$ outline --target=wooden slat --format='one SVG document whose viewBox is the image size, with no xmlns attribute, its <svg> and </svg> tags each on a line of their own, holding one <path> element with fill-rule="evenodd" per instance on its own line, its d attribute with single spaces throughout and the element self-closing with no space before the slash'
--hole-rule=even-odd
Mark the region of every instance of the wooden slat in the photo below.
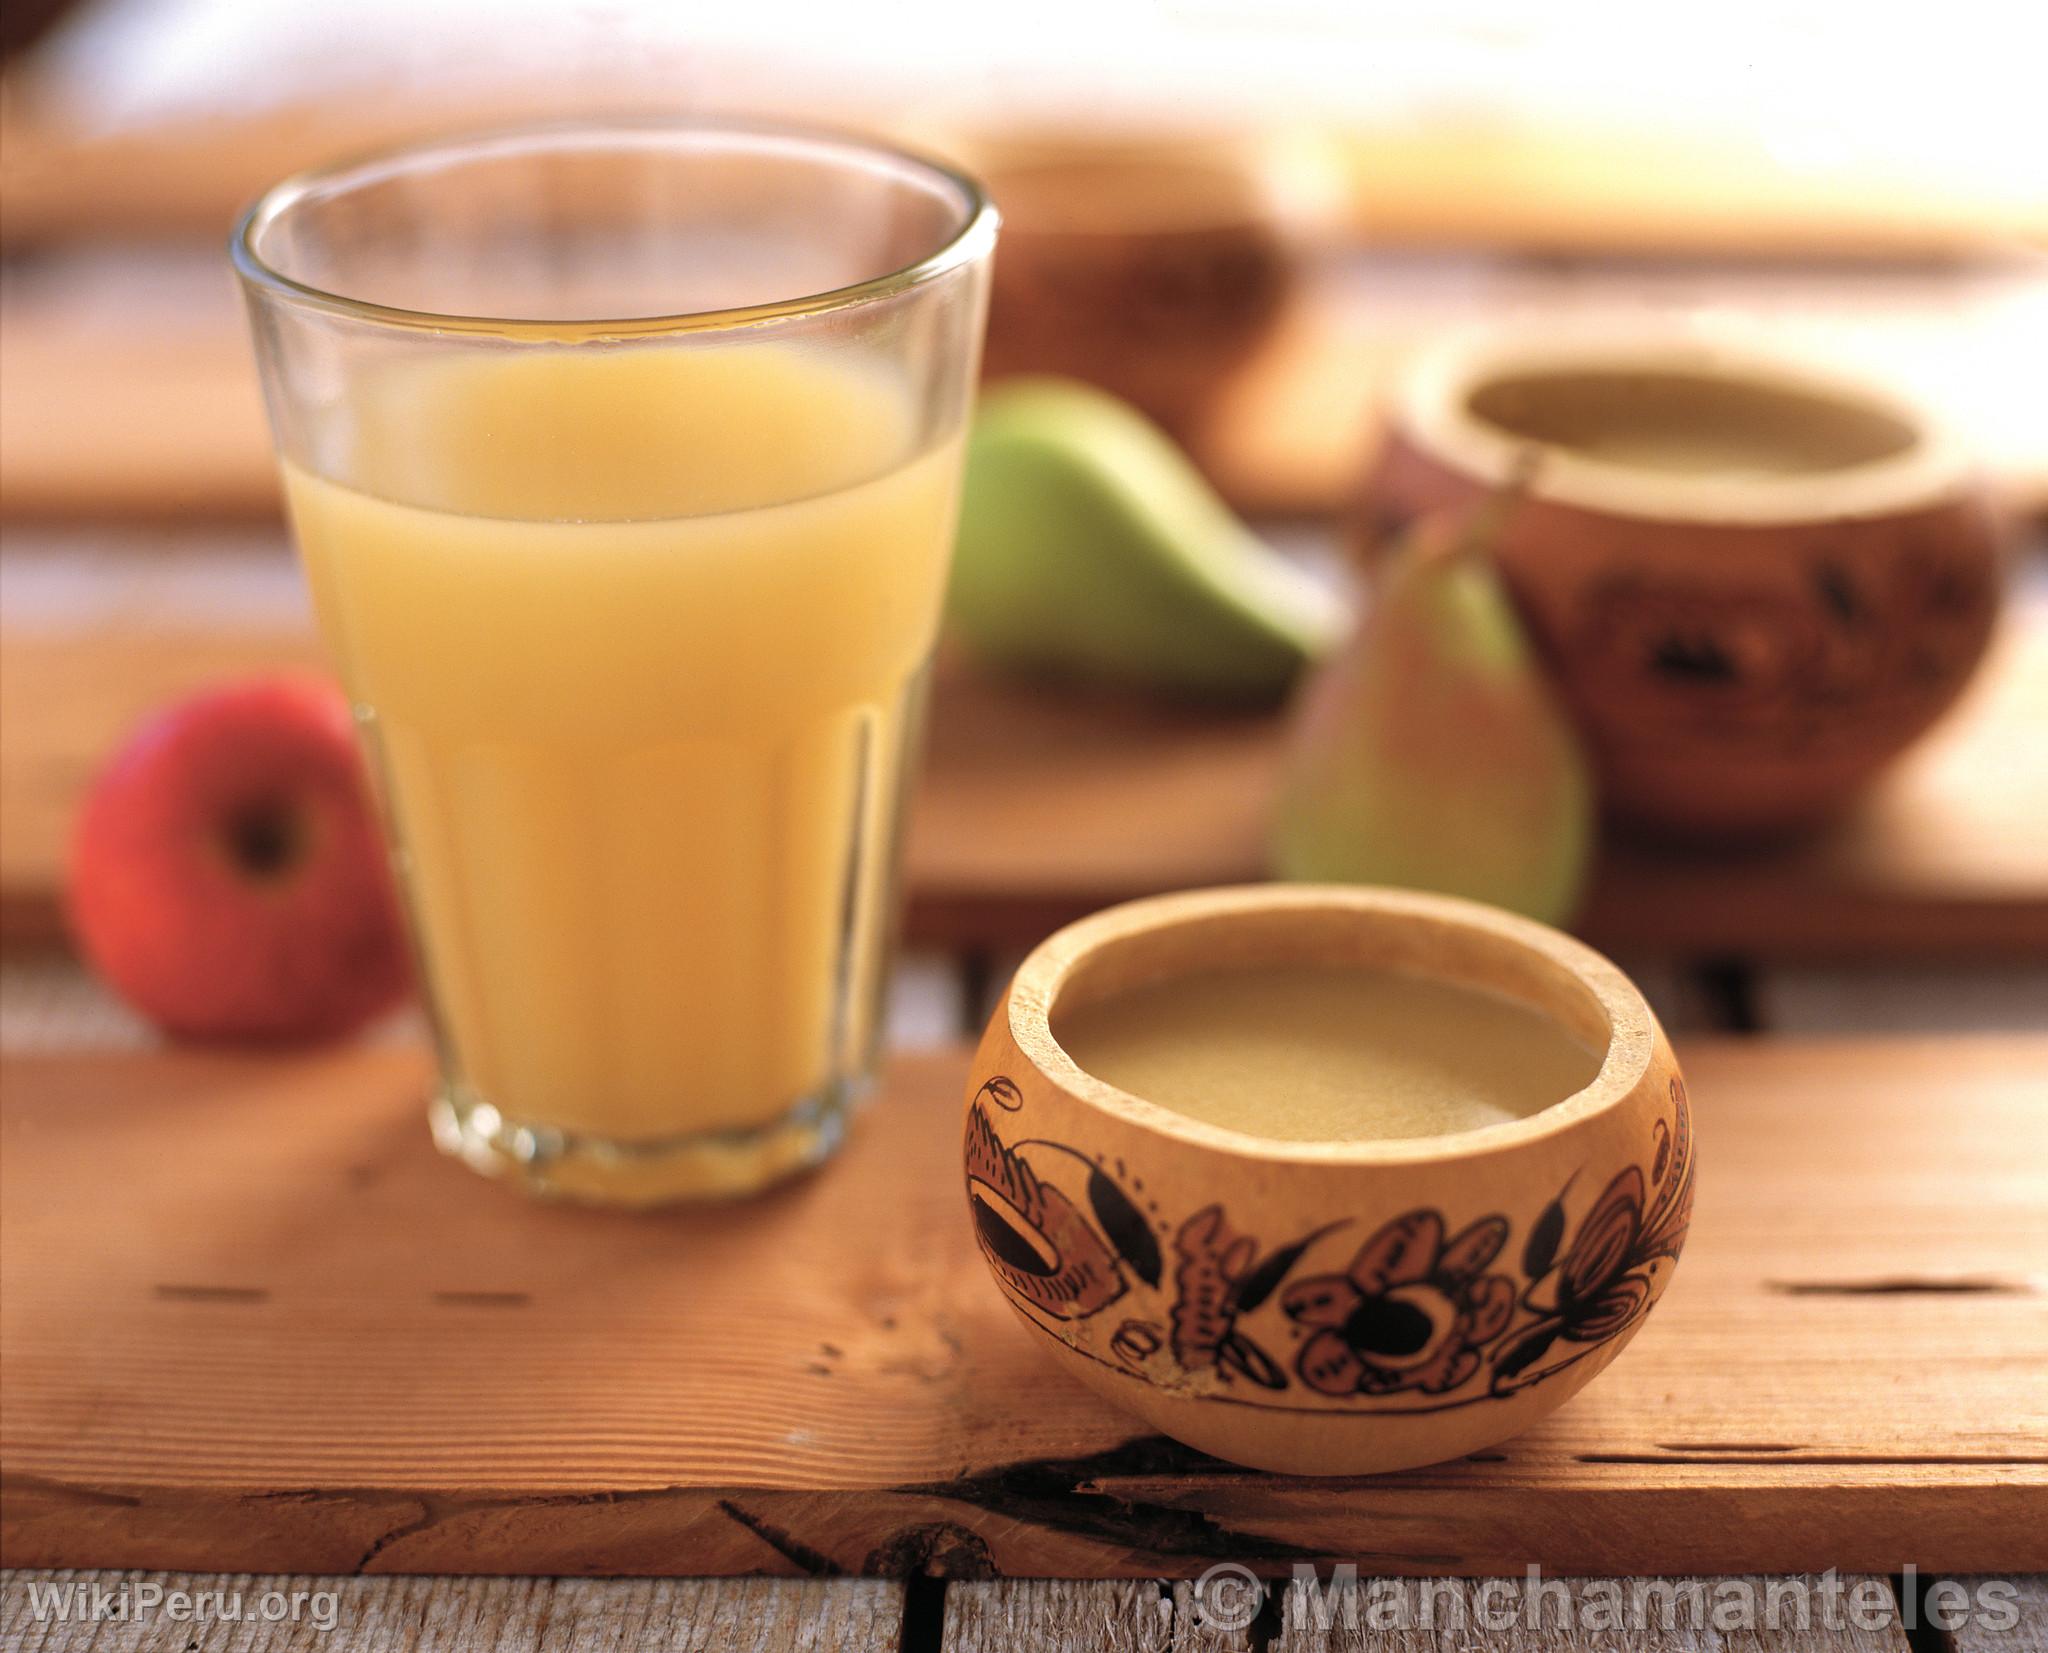
<svg viewBox="0 0 2048 1653">
<path fill-rule="evenodd" d="M 1909 1646 L 1891 1584 L 1882 1576 L 1848 1575 L 1829 1583 L 1814 1575 L 1780 1578 L 1753 1576 L 1545 1580 L 1531 1586 L 1524 1578 L 1368 1580 L 1354 1619 L 1321 1617 L 1298 1585 L 1287 1589 L 1282 1630 L 1270 1644 L 1271 1653 L 1432 1653 L 1475 1647 L 1522 1653 L 1537 1649 L 1613 1650 L 1617 1653 L 1718 1653 L 1732 1646 L 1772 1653 L 1907 1653 Z M 1390 1623 L 1386 1629 L 1374 1627 L 1374 1590 Z M 1806 1623 L 1799 1623 L 1796 1602 L 1805 1601 Z"/>
<path fill-rule="evenodd" d="M 1777 1034 L 1925 1034 L 1960 1032 L 2027 1031 L 2048 1033 L 2048 962 L 1983 967 L 1961 962 L 1907 966 L 1869 960 L 1861 964 L 1778 966 L 1763 973 L 1756 990 L 1762 1026 Z"/>
<path fill-rule="evenodd" d="M 213 624 L 190 613 L 170 613 L 143 600 L 117 614 L 86 621 L 82 629 L 17 625 L 14 614 L 0 624 L 0 933 L 12 944 L 47 942 L 61 934 L 60 894 L 71 815 L 93 776 L 146 711 L 214 682 L 250 673 L 322 666 L 323 657 L 301 606 L 280 613 L 267 607 Z"/>
<path fill-rule="evenodd" d="M 28 952 L 0 962 L 0 1053 L 15 1055 L 89 1051 L 146 1050 L 161 1047 L 164 1037 L 72 958 L 62 954 Z M 891 973 L 883 1013 L 882 1042 L 896 1050 L 949 1046 L 984 1023 L 986 1016 L 967 1019 L 962 969 L 953 959 L 932 952 L 898 955 Z M 418 1010 L 409 1007 L 364 1033 L 363 1038 L 415 1042 L 422 1036 Z"/>
<path fill-rule="evenodd" d="M 1390 244 L 1428 246 L 1515 246 L 1548 253 L 1723 254 L 1885 259 L 1953 256 L 2006 240 L 2048 242 L 2048 214 L 2037 199 L 1967 172 L 1924 177 L 1890 168 L 1810 161 L 1754 140 L 1566 125 L 1523 118 L 1451 119 L 1422 124 L 1335 126 L 1325 136 L 1343 186 L 1338 212 L 1351 226 Z M 238 208 L 269 182 L 303 166 L 413 136 L 515 119 L 536 100 L 516 87 L 475 92 L 430 109 L 358 89 L 347 102 L 266 104 L 252 112 L 98 129 L 42 97 L 31 76 L 17 88 L 7 123 L 2 224 L 10 244 L 144 234 L 218 238 Z M 643 110 L 671 89 L 664 81 L 637 87 L 629 79 L 594 94 L 615 109 Z M 889 124 L 888 112 L 857 106 L 842 119 L 870 127 Z M 551 86 L 542 112 L 559 115 L 559 95 Z M 997 108 L 989 116 L 999 125 L 1016 114 Z"/>
<path fill-rule="evenodd" d="M 2018 599 L 2005 635 L 1963 705 L 1832 832 L 1773 853 L 1719 858 L 1611 844 L 1579 928 L 1602 947 L 1633 956 L 1735 954 L 1790 958 L 2042 958 L 2048 944 L 2048 740 L 2048 591 Z M 1283 735 L 1277 717 L 1227 717 L 1111 695 L 999 683 L 947 666 L 935 693 L 929 755 L 912 822 L 907 868 L 911 938 L 944 947 L 1025 948 L 1065 921 L 1132 895 L 1261 877 L 1266 821 Z M 159 554 L 73 553 L 61 538 L 20 536 L 0 575 L 17 582 L 0 629 L 0 939 L 12 948 L 55 939 L 65 839 L 75 802 L 97 766 L 145 711 L 212 679 L 321 658 L 280 539 L 239 556 L 209 553 L 207 535 L 173 536 Z"/>
<path fill-rule="evenodd" d="M 1351 507 L 1378 431 L 1379 407 L 1416 348 L 1451 331 L 1510 318 L 1552 328 L 1620 312 L 1713 310 L 1745 316 L 1796 350 L 1817 351 L 1893 378 L 1930 402 L 1975 441 L 2018 510 L 2048 512 L 2048 444 L 2026 378 L 2009 367 L 2048 348 L 2048 274 L 2005 264 L 1868 273 L 1685 267 L 1656 274 L 1635 266 L 1558 268 L 1483 261 L 1443 265 L 1356 255 L 1311 270 L 1300 302 L 1224 401 L 1199 455 L 1227 494 L 1245 511 L 1285 515 L 1337 513 Z M 0 316 L 8 372 L 0 380 L 0 510 L 11 518 L 275 517 L 277 483 L 241 309 L 223 256 L 211 245 L 200 251 L 142 247 L 54 257 L 11 273 Z"/>
<path fill-rule="evenodd" d="M 2004 191 L 1976 182 L 1908 178 L 1891 169 L 1801 161 L 1759 134 L 1708 138 L 1665 127 L 1530 122 L 1475 112 L 1401 130 L 1360 130 L 1345 143 L 1358 224 L 1371 234 L 1402 245 L 1512 245 L 1551 254 L 1580 254 L 1593 249 L 1663 256 L 1690 254 L 1877 259 L 1965 253 L 1991 242 L 2048 240 L 2048 207 L 2023 188 Z"/>
<path fill-rule="evenodd" d="M 1954 1653 L 2048 1653 L 2048 1577 L 2039 1574 L 2007 1578 L 1961 1577 L 1951 1581 L 1965 1591 L 1965 1602 L 1943 1601 L 1943 1606 L 1963 1606 L 1965 1620 L 1948 1633 Z M 1986 1620 L 1995 1609 L 2002 1627 L 1994 1629 Z M 1997 1592 L 1996 1604 L 1985 1598 L 1989 1591 Z"/>
<path fill-rule="evenodd" d="M 298 1574 L 82 1573 L 12 1568 L 0 1573 L 0 1645 L 24 1653 L 305 1653 L 339 1649 L 368 1653 L 608 1653 L 614 1650 L 660 1649 L 667 1653 L 897 1653 L 902 1627 L 902 1586 L 883 1580 L 689 1579 L 618 1580 L 451 1577 L 369 1579 Z M 36 1615 L 33 1591 L 67 1587 L 133 1592 L 144 1585 L 162 1593 L 147 1617 L 95 1622 Z M 162 1599 L 172 1593 L 224 1592 L 246 1618 L 224 1618 L 217 1598 L 204 1618 L 196 1601 L 183 1620 L 167 1616 Z"/>
<path fill-rule="evenodd" d="M 0 423 L 8 434 L 0 455 L 0 508 L 9 517 L 276 517 L 280 496 L 245 320 L 225 255 L 224 239 L 200 253 L 160 254 L 144 250 L 10 270 L 0 302 L 0 337 L 8 368 L 0 378 Z"/>
<path fill-rule="evenodd" d="M 3 333 L 9 371 L 0 380 L 0 421 L 9 433 L 0 455 L 0 506 L 9 518 L 71 516 L 155 519 L 189 516 L 274 518 L 281 499 L 258 394 L 247 355 L 178 336 L 138 334 L 117 346 L 124 358 L 117 379 L 93 371 L 113 367 L 96 348 L 58 328 L 40 332 L 11 325 Z"/>
<path fill-rule="evenodd" d="M 1043 1649 L 1050 1653 L 1249 1653 L 1252 1644 L 1244 1633 L 1201 1628 L 1194 1622 L 1189 1585 L 1146 1580 L 1027 1580 L 953 1581 L 946 1589 L 942 1653 L 1014 1653 L 1026 1649 Z"/>
<path fill-rule="evenodd" d="M 1611 1373 L 1524 1437 L 1469 1460 L 1361 1482 L 1287 1479 L 1236 1471 L 1156 1440 L 1056 1373 L 992 1290 L 962 1218 L 955 1126 L 965 1062 L 958 1054 L 899 1062 L 839 1163 L 815 1179 L 752 1205 L 639 1218 L 530 1204 L 432 1154 L 419 1117 L 425 1059 L 389 1049 L 282 1058 L 188 1055 L 25 1059 L 0 1067 L 0 1539 L 10 1562 L 356 1572 L 1193 1575 L 1220 1558 L 1285 1572 L 1292 1559 L 1352 1558 L 1380 1573 L 1607 1572 L 2048 1567 L 2048 1424 L 2038 1405 L 2048 1340 L 2038 1268 L 2048 1244 L 2048 1039 L 1687 1045 L 1704 1165 L 1693 1237 L 1671 1293 Z"/>
<path fill-rule="evenodd" d="M 159 1044 L 162 1038 L 143 1018 L 125 1006 L 80 964 L 62 955 L 27 954 L 0 964 L 0 1052 L 9 1055 L 150 1050 Z"/>
<path fill-rule="evenodd" d="M 2048 753 L 2048 603 L 2024 604 L 1962 706 L 1829 833 L 1773 852 L 1716 857 L 1610 842 L 1577 928 L 1607 949 L 1641 955 L 1737 953 L 1773 957 L 1998 956 L 2037 960 L 2048 945 Z M 933 938 L 1028 941 L 1103 904 L 1140 894 L 1259 878 L 1282 733 L 1278 719 L 1212 717 L 1099 695 L 1020 688 L 963 676 L 943 682 L 936 701 L 926 779 L 913 822 L 909 872 L 913 925 Z"/>
<path fill-rule="evenodd" d="M 239 209 L 271 182 L 299 168 L 462 121 L 462 112 L 451 106 L 406 111 L 365 99 L 352 106 L 297 107 L 248 119 L 201 118 L 107 131 L 89 129 L 37 96 L 31 76 L 10 81 L 3 125 L 5 164 L 0 170 L 0 232 L 8 246 L 41 245 L 78 238 L 188 237 L 221 246 Z"/>
</svg>

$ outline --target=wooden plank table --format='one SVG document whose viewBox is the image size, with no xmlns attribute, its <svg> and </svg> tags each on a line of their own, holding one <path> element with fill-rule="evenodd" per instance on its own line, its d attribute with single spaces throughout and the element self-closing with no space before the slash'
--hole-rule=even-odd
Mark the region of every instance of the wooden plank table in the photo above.
<svg viewBox="0 0 2048 1653">
<path fill-rule="evenodd" d="M 9 1563 L 247 1571 L 1186 1577 L 1226 1558 L 1284 1574 L 1295 1559 L 1351 1558 L 1379 1573 L 1625 1573 L 2048 1567 L 2048 1329 L 2038 1265 L 2048 1250 L 2048 1038 L 1695 1044 L 1685 1047 L 1705 1162 L 1694 1234 L 1672 1291 L 1612 1373 L 1525 1436 L 1465 1461 L 1364 1481 L 1291 1480 L 1234 1469 L 1159 1440 L 1054 1372 L 990 1287 L 962 1215 L 954 1124 L 966 1064 L 958 1052 L 906 1059 L 832 1171 L 747 1206 L 640 1217 L 531 1204 L 433 1154 L 419 1120 L 425 1058 L 411 1049 L 355 1049 L 297 1058 L 156 1053 L 13 1059 L 0 1073 L 0 1537 Z"/>
<path fill-rule="evenodd" d="M 1263 1571 L 1297 1546 L 1393 1573 L 1457 1567 L 1859 1565 L 1892 1616 L 1751 1637 L 1757 1647 L 2039 1653 L 2048 1638 L 2048 1584 L 2024 1578 L 2017 1631 L 1911 1629 L 1899 1565 L 2039 1566 L 2048 1430 L 2039 1406 L 2043 1041 L 1693 1048 L 1710 1172 L 1680 1289 L 1602 1385 L 1500 1455 L 1379 1483 L 1267 1485 L 1144 1439 L 1045 1372 L 960 1248 L 948 1118 L 959 1055 L 907 1062 L 843 1167 L 742 1213 L 635 1221 L 529 1208 L 433 1159 L 417 1127 L 418 1056 L 390 1048 L 291 1062 L 90 1053 L 11 1060 L 0 1073 L 0 1560 L 94 1562 L 100 1572 L 0 1571 L 0 1648 L 620 1648 L 1319 1652 L 1368 1644 L 1276 1594 L 1243 1629 L 1204 1623 L 1189 1579 L 974 1577 L 991 1569 L 1190 1573 L 1238 1540 Z M 117 545 L 117 615 L 77 604 L 58 626 L 0 627 L 0 941 L 52 938 L 63 824 L 83 777 L 139 708 L 217 674 L 315 658 L 274 542 L 221 558 L 213 522 L 240 517 L 268 539 L 276 497 L 239 319 L 214 245 L 225 209 L 281 166 L 266 141 L 335 148 L 320 121 L 28 148 L 7 105 L 6 238 L 39 243 L 0 301 L 0 502 L 14 551 L 27 518 L 205 522 L 201 601 L 177 552 L 155 571 Z M 1737 308 L 1958 384 L 2020 507 L 2048 507 L 2048 472 L 2027 386 L 1971 367 L 2023 357 L 2042 315 L 2024 272 L 1966 263 L 1829 276 L 1713 262 L 1613 269 L 1476 254 L 1326 264 L 1210 434 L 1204 459 L 1246 508 L 1329 513 L 1347 499 L 1385 387 L 1416 340 L 1481 312 L 1567 316 L 1614 300 Z M 947 681 L 912 860 L 914 934 L 974 951 L 1006 950 L 1105 900 L 1166 884 L 1252 876 L 1275 750 L 1270 725 L 1018 692 L 959 676 Z M 1621 950 L 2029 958 L 2047 953 L 2040 840 L 2044 651 L 2035 632 L 2019 662 L 1842 833 L 1755 864 L 1610 857 L 1587 927 Z M 1536 201 L 1498 185 L 1528 163 L 1527 143 L 1452 131 L 1394 150 L 1370 137 L 1351 156 L 1383 241 L 1603 251 L 1957 253 L 1986 227 L 1954 204 L 1778 189 L 1759 234 L 1755 175 L 1698 165 L 1604 174 Z M 335 1590 L 339 1625 L 54 1624 L 29 1612 L 29 1583 L 138 1581 L 175 1589 Z M 791 1268 L 741 1303 L 746 1235 L 784 1226 L 808 1256 L 854 1254 L 845 1291 Z M 674 1570 L 770 1568 L 788 1577 L 535 1578 L 529 1567 Z M 373 1573 L 109 1573 L 137 1557 L 194 1565 L 366 1567 Z M 202 228 L 198 253 L 60 243 Z M 1632 1649 L 1721 1647 L 1729 1638 L 1682 1627 L 1613 1638 Z M 1371 1637 L 1374 1648 L 1465 1645 L 1444 1628 Z M 1519 1650 L 1571 1638 L 1514 1625 L 1485 1642 Z M 520 1568 L 520 1573 L 421 1577 L 386 1568 Z M 1406 1578 L 1474 1603 L 1486 1583 Z M 1048 1415 L 1018 1422 L 1018 1396 L 1057 1396 Z M 889 1202 L 855 1197 L 887 1174 Z"/>
</svg>

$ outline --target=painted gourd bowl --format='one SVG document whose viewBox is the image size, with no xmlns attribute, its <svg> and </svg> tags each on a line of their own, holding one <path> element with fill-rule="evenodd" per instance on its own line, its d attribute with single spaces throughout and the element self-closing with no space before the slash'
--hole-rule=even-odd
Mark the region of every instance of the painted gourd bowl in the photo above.
<svg viewBox="0 0 2048 1653">
<path fill-rule="evenodd" d="M 1668 328 L 1651 332 L 1541 338 L 1513 331 L 1450 344 L 1417 363 L 1394 401 L 1387 438 L 1366 487 L 1362 534 L 1378 544 L 1421 515 L 1467 506 L 1503 485 L 1532 452 L 1537 456 L 1527 495 L 1503 522 L 1496 549 L 1504 575 L 1591 748 L 1611 810 L 1671 835 L 1708 840 L 1759 839 L 1812 825 L 1844 806 L 1955 701 L 1985 653 L 2001 598 L 2003 534 L 1987 490 L 1963 452 L 1921 411 L 1879 389 L 1705 330 Z"/>
<path fill-rule="evenodd" d="M 1396 1470 L 1467 1454 L 1517 1434 L 1580 1391 L 1631 1339 L 1669 1282 L 1685 1238 L 1693 1201 L 1694 1149 L 1686 1090 L 1664 1035 L 1643 998 L 1612 964 L 1565 935 L 1492 908 L 1430 895 L 1358 888 L 1276 885 L 1167 895 L 1107 910 L 1055 934 L 1025 960 L 979 1046 L 965 1104 L 964 1174 L 973 1234 L 996 1284 L 1023 1323 L 1067 1371 L 1158 1430 L 1221 1458 L 1279 1472 L 1349 1474 Z M 1556 1019 L 1603 1058 L 1588 1088 L 1527 1118 L 1451 1135 L 1382 1142 L 1275 1142 L 1197 1121 L 1127 1094 L 1080 1070 L 1052 1036 L 1054 1010 L 1192 970 L 1293 962 L 1387 967 L 1504 994 Z"/>
</svg>

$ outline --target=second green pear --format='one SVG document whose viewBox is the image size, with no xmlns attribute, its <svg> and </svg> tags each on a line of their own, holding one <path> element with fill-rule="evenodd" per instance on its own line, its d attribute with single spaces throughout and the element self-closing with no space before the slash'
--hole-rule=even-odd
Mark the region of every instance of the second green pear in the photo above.
<svg viewBox="0 0 2048 1653">
<path fill-rule="evenodd" d="M 1458 532 L 1438 523 L 1410 540 L 1387 563 L 1372 606 L 1355 636 L 1309 683 L 1300 708 L 1275 824 L 1274 857 L 1278 874 L 1291 879 L 1389 884 L 1482 900 L 1555 925 L 1568 921 L 1579 903 L 1595 842 L 1595 797 L 1578 736 L 1546 679 L 1478 529 Z"/>
</svg>

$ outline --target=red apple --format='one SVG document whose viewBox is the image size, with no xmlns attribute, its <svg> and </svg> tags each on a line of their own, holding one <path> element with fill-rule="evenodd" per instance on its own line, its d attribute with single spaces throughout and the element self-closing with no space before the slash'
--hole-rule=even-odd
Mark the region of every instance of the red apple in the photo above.
<svg viewBox="0 0 2048 1653">
<path fill-rule="evenodd" d="M 345 696 L 330 683 L 303 677 L 271 677 L 227 685 L 191 698 L 150 719 L 117 755 L 87 797 L 72 843 L 69 898 L 72 926 L 86 958 L 125 1000 L 169 1033 L 195 1038 L 273 1040 L 332 1038 L 354 1030 L 399 1003 L 410 988 L 410 961 L 387 860 Z"/>
</svg>

